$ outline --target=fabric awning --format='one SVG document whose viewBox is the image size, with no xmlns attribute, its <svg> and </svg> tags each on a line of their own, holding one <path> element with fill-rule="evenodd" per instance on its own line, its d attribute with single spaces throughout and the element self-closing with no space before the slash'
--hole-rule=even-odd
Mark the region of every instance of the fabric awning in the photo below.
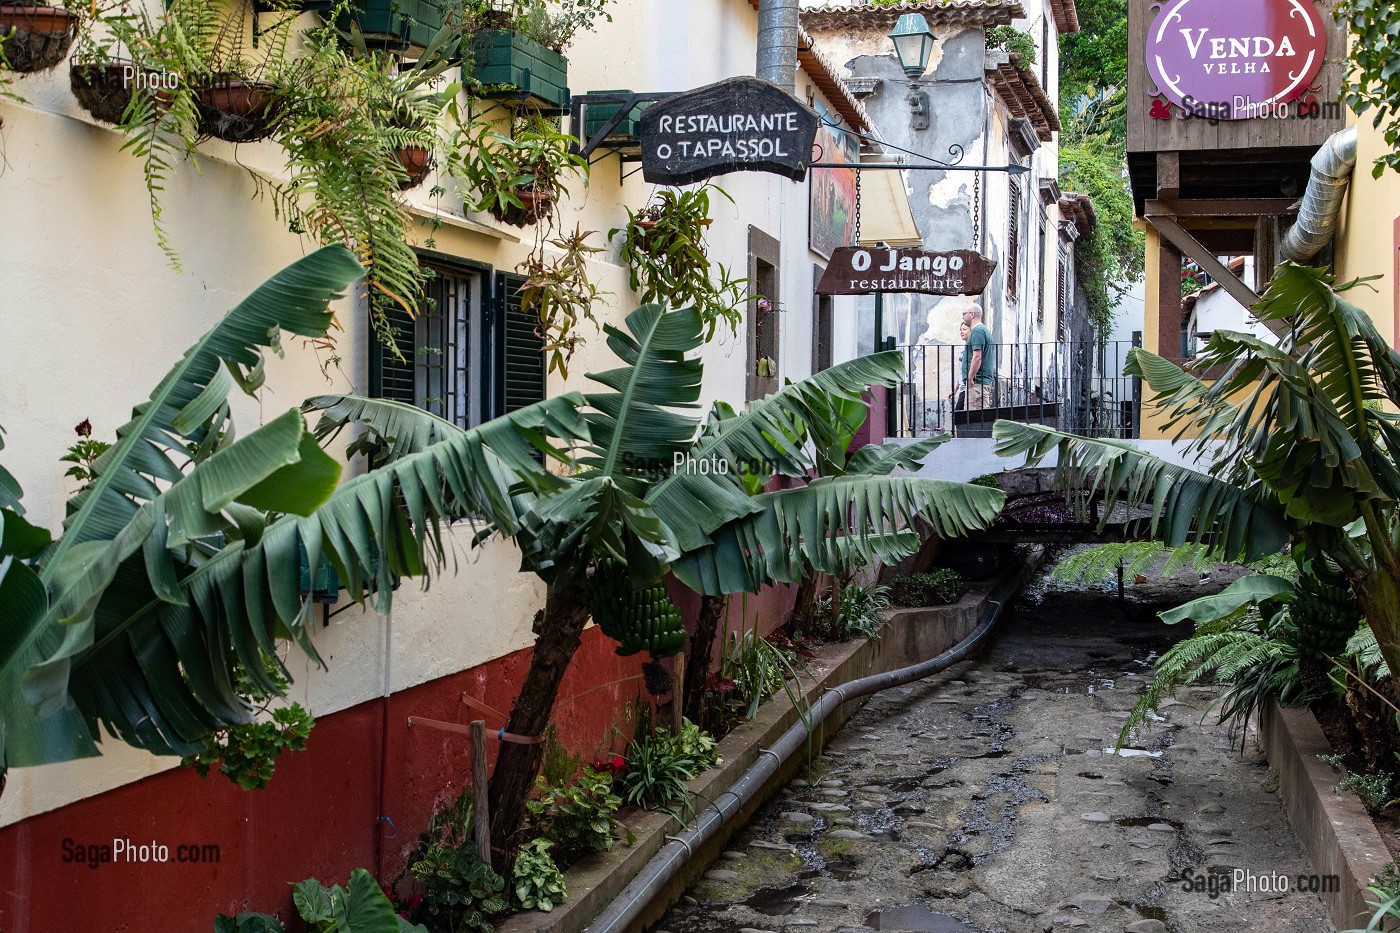
<svg viewBox="0 0 1400 933">
<path fill-rule="evenodd" d="M 909 204 L 902 171 L 881 169 L 862 172 L 860 181 L 861 189 L 860 244 L 869 247 L 881 242 L 891 247 L 918 247 L 923 243 Z"/>
</svg>

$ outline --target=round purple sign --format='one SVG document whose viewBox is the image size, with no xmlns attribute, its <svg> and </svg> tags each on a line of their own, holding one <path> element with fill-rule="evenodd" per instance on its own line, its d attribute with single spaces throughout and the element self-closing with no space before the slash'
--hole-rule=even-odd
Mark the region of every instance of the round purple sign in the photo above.
<svg viewBox="0 0 1400 933">
<path fill-rule="evenodd" d="M 1322 14 L 1311 0 L 1166 0 L 1149 31 L 1146 51 L 1147 69 L 1163 95 L 1189 115 L 1232 120 L 1279 117 L 1293 101 L 1307 92 L 1323 64 L 1328 44 Z"/>
</svg>

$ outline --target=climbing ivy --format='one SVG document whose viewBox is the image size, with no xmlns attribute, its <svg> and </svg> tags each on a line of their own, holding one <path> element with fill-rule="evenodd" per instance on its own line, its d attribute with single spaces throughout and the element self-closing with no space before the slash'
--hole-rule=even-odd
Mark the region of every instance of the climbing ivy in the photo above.
<svg viewBox="0 0 1400 933">
<path fill-rule="evenodd" d="M 1114 298 L 1127 284 L 1137 280 L 1144 271 L 1144 235 L 1134 228 L 1134 203 L 1125 179 L 1123 155 L 1117 145 L 1104 135 L 1066 136 L 1062 137 L 1060 153 L 1061 185 L 1064 190 L 1089 195 L 1094 205 L 1099 220 L 1091 232 L 1077 241 L 1075 251 L 1078 281 L 1086 296 L 1089 317 L 1101 338 L 1109 332 L 1113 318 Z"/>
<path fill-rule="evenodd" d="M 1388 167 L 1400 172 L 1400 90 L 1400 59 L 1395 56 L 1394 46 L 1400 35 L 1400 9 L 1390 0 L 1341 0 L 1337 13 L 1346 23 L 1353 39 L 1350 70 L 1344 90 L 1344 98 L 1351 109 L 1360 116 L 1374 109 L 1373 126 L 1383 130 L 1387 150 L 1374 163 L 1373 174 L 1378 179 Z"/>
</svg>

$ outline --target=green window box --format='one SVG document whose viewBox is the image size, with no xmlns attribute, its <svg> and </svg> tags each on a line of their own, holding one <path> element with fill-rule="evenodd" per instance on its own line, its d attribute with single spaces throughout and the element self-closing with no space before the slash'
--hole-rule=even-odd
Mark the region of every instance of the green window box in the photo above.
<svg viewBox="0 0 1400 933">
<path fill-rule="evenodd" d="M 653 102 L 644 101 L 636 104 L 632 109 L 614 128 L 607 138 L 608 142 L 638 142 L 640 118 L 642 111 Z M 611 118 L 623 105 L 616 103 L 596 103 L 588 105 L 585 119 L 585 129 L 587 138 L 591 139 Z M 633 92 L 629 90 L 599 90 L 591 93 L 598 94 L 607 94 L 628 95 Z"/>
<path fill-rule="evenodd" d="M 477 33 L 473 38 L 473 58 L 471 79 L 484 89 L 480 96 L 506 98 L 525 96 L 544 112 L 563 113 L 568 109 L 570 97 L 567 81 L 567 58 L 514 30 L 488 30 Z"/>
<path fill-rule="evenodd" d="M 369 42 L 397 49 L 426 48 L 443 25 L 446 13 L 454 5 L 444 0 L 357 0 L 350 16 Z M 347 22 L 339 25 L 344 29 L 350 28 Z"/>
</svg>

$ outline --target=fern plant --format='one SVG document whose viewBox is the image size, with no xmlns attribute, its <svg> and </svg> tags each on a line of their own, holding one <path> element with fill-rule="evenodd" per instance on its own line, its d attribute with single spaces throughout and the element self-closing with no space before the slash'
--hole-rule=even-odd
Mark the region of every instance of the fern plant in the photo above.
<svg viewBox="0 0 1400 933">
<path fill-rule="evenodd" d="M 1157 662 L 1152 683 L 1132 710 L 1118 737 L 1118 747 L 1125 745 L 1134 730 L 1146 722 L 1163 701 L 1174 696 L 1182 687 L 1202 682 L 1229 684 L 1223 693 L 1211 703 L 1221 722 L 1245 723 L 1270 696 L 1277 696 L 1281 704 L 1303 699 L 1297 652 L 1287 628 L 1287 614 L 1276 611 L 1268 615 L 1257 606 L 1248 606 L 1225 617 L 1199 625 L 1193 636 L 1171 647 Z"/>
<path fill-rule="evenodd" d="M 1216 565 L 1221 556 L 1206 545 L 1188 544 L 1174 548 L 1168 547 L 1159 541 L 1129 541 L 1111 543 L 1088 548 L 1067 555 L 1057 563 L 1050 575 L 1052 579 L 1067 583 L 1098 584 L 1114 579 L 1120 566 L 1128 579 L 1145 574 L 1161 561 L 1161 566 L 1157 573 L 1160 578 L 1167 579 L 1186 569 L 1205 571 Z"/>
</svg>

